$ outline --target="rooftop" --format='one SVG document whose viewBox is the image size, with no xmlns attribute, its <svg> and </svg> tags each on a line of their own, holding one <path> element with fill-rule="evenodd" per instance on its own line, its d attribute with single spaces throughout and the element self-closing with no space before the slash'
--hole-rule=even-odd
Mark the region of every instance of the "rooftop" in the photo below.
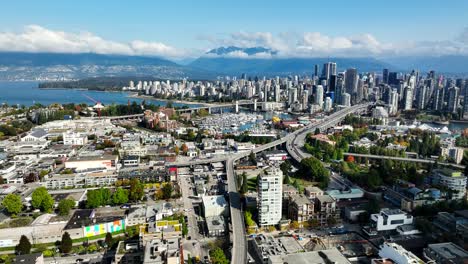
<svg viewBox="0 0 468 264">
<path fill-rule="evenodd" d="M 86 161 L 105 160 L 113 160 L 117 159 L 118 156 L 114 155 L 111 155 L 105 154 L 101 156 L 82 156 L 72 157 L 67 160 L 69 162 Z"/>
<path fill-rule="evenodd" d="M 227 203 L 225 197 L 222 195 L 216 195 L 214 196 L 202 196 L 203 204 L 205 207 L 226 207 L 227 205 Z"/>
<path fill-rule="evenodd" d="M 76 210 L 65 227 L 65 229 L 81 228 L 82 227 L 100 223 L 105 223 L 120 220 L 124 217 L 125 211 L 119 208 L 114 208 L 110 207 L 110 208 L 86 209 Z"/>
<path fill-rule="evenodd" d="M 332 203 L 336 201 L 329 195 L 319 195 L 315 198 L 321 202 L 319 203 Z"/>
<path fill-rule="evenodd" d="M 281 255 L 271 256 L 269 263 L 274 264 L 294 263 L 295 264 L 314 264 L 331 263 L 350 264 L 350 263 L 345 256 L 335 248 L 325 250 L 297 253 L 285 255 Z"/>
<path fill-rule="evenodd" d="M 451 260 L 460 259 L 467 260 L 468 258 L 468 252 L 463 249 L 457 245 L 451 242 L 447 243 L 430 244 L 429 243 L 428 248 L 433 251 L 438 255 L 444 258 L 444 259 Z"/>
<path fill-rule="evenodd" d="M 295 203 L 300 206 L 307 204 L 311 204 L 311 202 L 305 195 L 301 194 L 291 195 L 291 202 Z"/>
</svg>

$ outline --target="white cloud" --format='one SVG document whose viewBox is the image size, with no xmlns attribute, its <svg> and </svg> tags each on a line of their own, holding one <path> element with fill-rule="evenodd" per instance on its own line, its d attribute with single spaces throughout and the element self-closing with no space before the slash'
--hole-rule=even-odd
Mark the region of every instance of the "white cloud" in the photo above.
<svg viewBox="0 0 468 264">
<path fill-rule="evenodd" d="M 366 33 L 352 36 L 331 36 L 318 32 L 306 32 L 301 34 L 292 32 L 284 32 L 274 35 L 268 32 L 243 32 L 233 33 L 223 38 L 206 37 L 202 38 L 207 41 L 214 47 L 225 46 L 252 47 L 260 46 L 277 51 L 276 57 L 318 57 L 322 56 L 339 57 L 381 57 L 399 55 L 428 55 L 432 56 L 445 55 L 468 55 L 468 28 L 467 26 L 457 39 L 452 40 L 434 41 L 409 41 L 392 43 L 379 41 L 375 36 Z M 266 57 L 272 57 L 269 53 Z"/>
<path fill-rule="evenodd" d="M 282 32 L 275 34 L 268 32 L 250 32 L 242 31 L 220 36 L 204 35 L 196 39 L 208 42 L 211 47 L 216 48 L 222 46 L 237 46 L 242 48 L 255 47 L 269 48 L 277 53 L 275 55 L 265 52 L 249 55 L 241 51 L 232 52 L 222 56 L 242 58 L 300 57 L 317 57 L 321 56 L 340 57 L 380 57 L 400 55 L 468 55 L 468 27 L 465 27 L 458 37 L 452 40 L 426 41 L 383 42 L 370 34 L 362 34 L 350 36 L 332 36 L 317 32 Z M 20 32 L 0 32 L 0 51 L 54 52 L 75 53 L 87 52 L 103 54 L 115 54 L 157 56 L 176 59 L 192 57 L 197 57 L 206 51 L 198 49 L 181 49 L 159 42 L 149 42 L 141 40 L 136 40 L 126 43 L 108 40 L 89 32 L 69 32 L 53 30 L 36 25 L 28 25 Z M 207 54 L 209 58 L 217 55 Z"/>
<path fill-rule="evenodd" d="M 182 57 L 188 55 L 187 51 L 177 49 L 162 43 L 156 42 L 147 42 L 139 40 L 132 41 L 131 43 L 122 43 L 114 41 L 106 40 L 89 32 L 71 33 L 51 30 L 37 25 L 29 25 L 24 28 L 23 32 L 18 33 L 8 32 L 0 32 L 0 51 L 7 51 L 45 52 L 81 53 L 86 52 L 105 54 L 142 55 L 170 57 Z"/>
</svg>

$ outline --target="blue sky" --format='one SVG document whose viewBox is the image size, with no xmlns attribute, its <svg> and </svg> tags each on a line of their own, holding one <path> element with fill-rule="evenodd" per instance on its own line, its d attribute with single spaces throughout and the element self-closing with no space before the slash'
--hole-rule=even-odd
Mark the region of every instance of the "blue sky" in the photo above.
<svg viewBox="0 0 468 264">
<path fill-rule="evenodd" d="M 464 32 L 468 32 L 468 1 L 459 0 L 443 1 L 254 1 L 98 1 L 81 0 L 77 1 L 26 1 L 17 0 L 2 2 L 0 12 L 0 49 L 5 50 L 15 40 L 28 41 L 34 37 L 53 38 L 53 32 L 64 32 L 72 35 L 66 37 L 75 42 L 85 42 L 71 51 L 89 50 L 94 51 L 93 45 L 101 46 L 97 51 L 102 53 L 113 52 L 112 44 L 127 44 L 140 40 L 126 51 L 121 46 L 116 52 L 175 57 L 196 56 L 208 49 L 222 45 L 261 45 L 276 49 L 286 56 L 299 56 L 325 53 L 332 56 L 334 52 L 346 54 L 350 52 L 359 55 L 369 52 L 384 56 L 393 50 L 409 50 L 416 53 L 432 52 L 444 46 L 451 46 L 441 53 L 466 53 L 466 46 L 452 41 L 460 42 L 460 35 Z M 46 46 L 52 43 L 59 45 L 64 41 L 34 40 L 33 44 L 16 48 L 51 51 L 53 47 Z M 103 44 L 81 39 L 83 32 L 107 41 Z M 35 34 L 30 38 L 27 26 L 36 25 Z M 37 47 L 29 47 L 42 41 L 47 42 Z M 102 45 L 111 45 L 103 49 Z M 466 39 L 461 43 L 468 43 Z M 65 47 L 60 51 L 67 51 Z"/>
</svg>

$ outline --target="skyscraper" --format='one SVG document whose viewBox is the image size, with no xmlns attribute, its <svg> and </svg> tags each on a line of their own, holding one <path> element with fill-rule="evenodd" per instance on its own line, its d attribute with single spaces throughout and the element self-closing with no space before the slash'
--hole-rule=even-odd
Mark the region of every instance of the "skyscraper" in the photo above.
<svg viewBox="0 0 468 264">
<path fill-rule="evenodd" d="M 324 90 L 322 85 L 317 85 L 316 87 L 316 91 L 314 103 L 320 106 L 321 107 L 323 106 L 323 102 Z"/>
<path fill-rule="evenodd" d="M 449 89 L 449 94 L 448 103 L 447 107 L 449 108 L 447 110 L 451 113 L 456 113 L 458 108 L 458 102 L 459 92 L 459 88 L 454 86 Z"/>
<path fill-rule="evenodd" d="M 280 102 L 280 86 L 277 82 L 277 84 L 275 84 L 275 102 Z"/>
<path fill-rule="evenodd" d="M 463 114 L 462 114 L 463 119 L 468 119 L 468 81 L 464 83 L 466 84 L 465 85 L 463 89 L 465 90 L 464 97 Z"/>
<path fill-rule="evenodd" d="M 389 72 L 388 83 L 388 84 L 393 85 L 398 85 L 399 83 L 398 79 L 398 75 L 397 72 Z"/>
<path fill-rule="evenodd" d="M 324 111 L 326 112 L 330 112 L 332 108 L 332 99 L 330 97 L 326 97 L 324 103 Z"/>
<path fill-rule="evenodd" d="M 358 81 L 358 74 L 356 69 L 354 68 L 349 68 L 351 69 L 347 69 L 345 73 L 345 92 L 351 95 L 355 95 L 357 93 Z"/>
<path fill-rule="evenodd" d="M 335 92 L 336 88 L 337 80 L 337 75 L 331 75 L 329 81 L 327 88 L 327 92 Z"/>
<path fill-rule="evenodd" d="M 382 80 L 384 84 L 388 84 L 389 74 L 389 70 L 387 69 L 383 69 L 383 80 Z"/>
<path fill-rule="evenodd" d="M 297 96 L 297 88 L 290 88 L 289 91 L 289 96 L 288 101 L 289 105 L 291 105 L 296 102 L 298 97 Z"/>
<path fill-rule="evenodd" d="M 397 91 L 394 89 L 393 89 L 390 94 L 390 103 L 389 101 L 390 109 L 389 114 L 394 115 L 397 113 L 398 109 L 399 96 Z"/>
<path fill-rule="evenodd" d="M 342 95 L 344 92 L 344 77 L 341 73 L 338 77 L 337 75 L 337 80 L 335 90 L 334 97 L 335 95 L 335 100 L 336 104 L 343 104 L 342 99 Z"/>
<path fill-rule="evenodd" d="M 279 168 L 269 167 L 264 173 L 260 174 L 259 179 L 257 184 L 258 188 L 258 217 L 260 226 L 266 226 L 277 225 L 281 219 L 282 215 L 282 188 L 283 176 L 282 172 Z"/>
<path fill-rule="evenodd" d="M 303 110 L 307 109 L 309 102 L 309 92 L 308 90 L 304 90 L 302 96 L 302 106 Z"/>
<path fill-rule="evenodd" d="M 319 66 L 317 63 L 314 68 L 314 77 L 318 77 L 319 75 Z"/>
<path fill-rule="evenodd" d="M 336 75 L 336 63 L 332 62 L 328 62 L 324 64 L 322 71 L 322 77 L 328 81 L 329 80 L 331 75 Z"/>
<path fill-rule="evenodd" d="M 424 110 L 426 107 L 427 101 L 426 97 L 427 87 L 423 85 L 424 86 L 420 86 L 417 93 L 417 106 L 418 110 Z"/>
<path fill-rule="evenodd" d="M 413 89 L 412 89 L 409 87 L 405 87 L 404 92 L 404 110 L 410 110 L 412 109 L 413 95 Z"/>
<path fill-rule="evenodd" d="M 351 98 L 350 94 L 346 93 L 343 93 L 342 96 L 342 100 L 341 105 L 348 107 L 351 106 Z"/>
</svg>

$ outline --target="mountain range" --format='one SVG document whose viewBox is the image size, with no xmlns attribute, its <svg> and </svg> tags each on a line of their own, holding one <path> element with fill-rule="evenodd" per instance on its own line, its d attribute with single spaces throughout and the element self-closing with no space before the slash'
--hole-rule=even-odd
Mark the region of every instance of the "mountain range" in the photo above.
<svg viewBox="0 0 468 264">
<path fill-rule="evenodd" d="M 434 57 L 411 56 L 403 57 L 375 58 L 370 57 L 356 58 L 283 58 L 278 56 L 276 51 L 262 47 L 241 48 L 233 46 L 212 49 L 202 56 L 184 65 L 162 58 L 146 56 L 108 55 L 89 53 L 38 53 L 16 52 L 0 52 L 0 80 L 69 80 L 98 77 L 118 77 L 129 76 L 136 77 L 143 76 L 158 79 L 180 79 L 186 77 L 192 79 L 212 79 L 224 75 L 234 75 L 238 76 L 242 74 L 265 76 L 284 76 L 294 74 L 312 74 L 315 63 L 321 66 L 326 62 L 332 61 L 337 63 L 338 72 L 351 67 L 357 68 L 361 72 L 375 71 L 380 72 L 384 67 L 394 71 L 404 71 L 414 69 L 425 71 L 434 70 L 438 72 L 465 76 L 468 72 L 468 56 L 453 56 L 453 55 Z"/>
</svg>

